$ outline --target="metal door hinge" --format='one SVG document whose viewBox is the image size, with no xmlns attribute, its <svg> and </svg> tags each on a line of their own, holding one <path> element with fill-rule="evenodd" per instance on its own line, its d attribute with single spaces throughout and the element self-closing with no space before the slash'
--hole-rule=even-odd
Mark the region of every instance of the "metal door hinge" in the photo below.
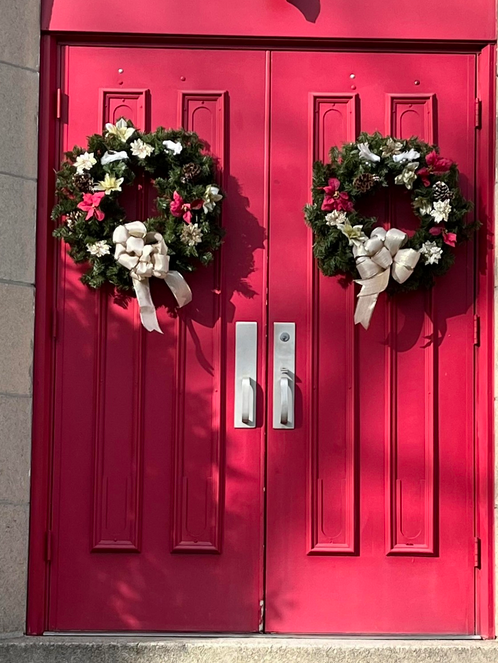
<svg viewBox="0 0 498 663">
<path fill-rule="evenodd" d="M 481 567 L 481 540 L 479 537 L 475 537 L 474 561 L 474 564 L 475 568 L 480 569 Z"/>
<path fill-rule="evenodd" d="M 479 129 L 481 128 L 482 118 L 482 103 L 480 99 L 476 97 L 475 102 L 475 126 L 478 130 Z"/>
<path fill-rule="evenodd" d="M 53 534 L 51 530 L 46 531 L 45 548 L 45 558 L 48 563 L 52 560 L 52 552 Z"/>
<path fill-rule="evenodd" d="M 260 600 L 259 607 L 259 621 L 258 630 L 261 634 L 264 630 L 264 618 L 265 606 L 265 602 L 264 600 Z"/>
<path fill-rule="evenodd" d="M 480 347 L 480 318 L 478 315 L 474 315 L 474 323 L 473 340 L 474 346 Z"/>
</svg>

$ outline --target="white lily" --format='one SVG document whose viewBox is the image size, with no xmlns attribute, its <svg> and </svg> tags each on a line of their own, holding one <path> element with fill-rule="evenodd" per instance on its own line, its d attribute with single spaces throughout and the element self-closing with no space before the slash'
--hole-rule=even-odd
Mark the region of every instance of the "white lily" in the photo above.
<svg viewBox="0 0 498 663">
<path fill-rule="evenodd" d="M 154 151 L 154 147 L 146 143 L 141 139 L 137 139 L 130 144 L 131 150 L 133 155 L 141 159 L 144 159 L 151 155 Z"/>
<path fill-rule="evenodd" d="M 121 185 L 125 178 L 117 178 L 113 175 L 106 173 L 103 181 L 101 181 L 94 187 L 96 191 L 104 191 L 106 195 L 110 195 L 114 191 L 121 191 Z"/>
<path fill-rule="evenodd" d="M 391 156 L 395 154 L 399 154 L 403 148 L 403 143 L 395 140 L 391 137 L 389 137 L 384 148 L 382 152 L 382 157 L 386 157 Z"/>
<path fill-rule="evenodd" d="M 421 154 L 412 148 L 408 151 L 403 152 L 399 154 L 394 154 L 392 158 L 394 162 L 401 163 L 412 161 L 419 159 L 420 155 Z"/>
<path fill-rule="evenodd" d="M 205 213 L 212 212 L 217 204 L 223 197 L 219 192 L 219 188 L 214 185 L 208 185 L 206 188 L 203 200 L 203 209 Z"/>
<path fill-rule="evenodd" d="M 361 159 L 372 162 L 378 162 L 381 160 L 379 156 L 371 151 L 369 147 L 368 143 L 358 143 L 359 157 Z"/>
<path fill-rule="evenodd" d="M 106 165 L 115 161 L 124 160 L 129 158 L 129 157 L 126 151 L 122 151 L 118 152 L 110 150 L 112 151 L 106 151 L 104 155 L 102 156 L 101 161 L 101 165 Z"/>
<path fill-rule="evenodd" d="M 447 221 L 452 208 L 449 200 L 445 200 L 443 201 L 438 201 L 433 203 L 433 209 L 429 213 L 433 218 L 435 223 L 445 222 Z"/>
<path fill-rule="evenodd" d="M 413 184 L 417 178 L 416 170 L 417 170 L 419 166 L 419 162 L 412 162 L 407 165 L 404 169 L 402 173 L 395 177 L 395 184 L 401 185 L 405 185 L 407 189 L 411 190 L 413 188 Z"/>
<path fill-rule="evenodd" d="M 422 216 L 429 215 L 432 209 L 432 204 L 426 199 L 422 197 L 417 197 L 414 201 L 414 207 L 418 212 Z"/>
<path fill-rule="evenodd" d="M 352 226 L 349 222 L 338 227 L 341 231 L 348 239 L 350 246 L 360 246 L 368 239 L 366 235 L 362 229 L 363 225 L 358 225 Z"/>
<path fill-rule="evenodd" d="M 328 213 L 325 217 L 326 224 L 329 226 L 337 226 L 343 225 L 347 223 L 347 217 L 345 211 L 333 210 L 332 212 Z"/>
<path fill-rule="evenodd" d="M 431 241 L 426 241 L 420 249 L 420 253 L 424 256 L 425 264 L 437 264 L 442 256 L 442 250 L 435 242 Z"/>
<path fill-rule="evenodd" d="M 107 133 L 113 135 L 117 136 L 122 142 L 127 142 L 130 137 L 135 133 L 135 127 L 128 127 L 126 120 L 124 118 L 120 118 L 115 125 L 111 123 L 107 123 L 105 126 Z"/>
<path fill-rule="evenodd" d="M 166 140 L 162 142 L 166 149 L 172 152 L 176 155 L 180 154 L 182 152 L 183 148 L 182 144 L 180 142 L 176 141 L 176 142 L 170 140 Z"/>
<path fill-rule="evenodd" d="M 84 171 L 89 170 L 97 163 L 97 159 L 95 158 L 93 153 L 84 152 L 84 153 L 78 156 L 75 161 L 74 165 L 78 174 L 83 174 Z"/>
</svg>

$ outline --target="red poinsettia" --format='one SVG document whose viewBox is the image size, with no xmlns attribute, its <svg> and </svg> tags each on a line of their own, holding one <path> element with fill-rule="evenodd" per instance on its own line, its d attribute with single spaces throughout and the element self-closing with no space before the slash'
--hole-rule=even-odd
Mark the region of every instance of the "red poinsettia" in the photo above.
<svg viewBox="0 0 498 663">
<path fill-rule="evenodd" d="M 335 210 L 347 212 L 351 211 L 353 208 L 353 204 L 349 197 L 348 193 L 343 191 L 339 191 L 340 185 L 340 181 L 336 178 L 330 178 L 328 182 L 328 186 L 323 187 L 325 194 L 321 209 L 328 212 Z"/>
<path fill-rule="evenodd" d="M 445 227 L 437 226 L 439 227 L 434 227 L 429 230 L 429 233 L 434 236 L 438 236 L 442 234 L 443 241 L 450 246 L 455 247 L 456 243 L 457 237 L 456 233 L 448 232 Z"/>
<path fill-rule="evenodd" d="M 83 194 L 83 201 L 76 206 L 83 211 L 87 211 L 86 220 L 88 220 L 94 216 L 95 216 L 98 221 L 102 221 L 105 215 L 103 211 L 99 209 L 100 202 L 105 195 L 105 192 L 101 192 L 97 193 L 87 193 Z"/>
<path fill-rule="evenodd" d="M 188 224 L 190 224 L 192 219 L 192 210 L 197 210 L 201 208 L 203 203 L 201 199 L 193 201 L 192 203 L 186 203 L 179 193 L 175 191 L 173 195 L 173 199 L 170 204 L 170 210 L 174 217 L 183 217 L 183 220 Z"/>
<path fill-rule="evenodd" d="M 429 174 L 439 175 L 446 173 L 450 168 L 452 164 L 451 160 L 440 156 L 435 150 L 434 150 L 427 155 L 426 160 L 427 167 L 422 168 L 417 171 L 417 176 L 418 174 L 421 178 L 425 187 L 430 186 Z"/>
</svg>

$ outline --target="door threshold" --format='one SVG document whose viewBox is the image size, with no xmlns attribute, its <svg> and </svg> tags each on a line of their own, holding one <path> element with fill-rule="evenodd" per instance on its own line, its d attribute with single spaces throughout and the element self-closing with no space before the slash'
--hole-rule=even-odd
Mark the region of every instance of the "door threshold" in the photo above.
<svg viewBox="0 0 498 663">
<path fill-rule="evenodd" d="M 390 640 L 433 641 L 482 640 L 482 636 L 476 635 L 443 634 L 445 635 L 433 634 L 424 635 L 416 634 L 341 634 L 333 633 L 329 634 L 261 633 L 251 633 L 171 632 L 127 632 L 55 631 L 45 631 L 42 636 L 53 637 L 70 637 L 93 638 L 97 637 L 108 638 L 127 638 L 198 639 L 316 639 L 351 640 Z"/>
</svg>

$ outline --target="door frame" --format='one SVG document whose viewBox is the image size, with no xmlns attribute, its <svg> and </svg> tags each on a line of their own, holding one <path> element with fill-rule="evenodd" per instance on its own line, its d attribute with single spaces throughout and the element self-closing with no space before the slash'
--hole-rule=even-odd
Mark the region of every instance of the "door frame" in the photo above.
<svg viewBox="0 0 498 663">
<path fill-rule="evenodd" d="M 484 638 L 495 638 L 494 594 L 494 328 L 494 207 L 495 155 L 495 86 L 496 46 L 485 42 L 444 42 L 312 39 L 279 39 L 215 37 L 87 35 L 89 34 L 43 34 L 41 40 L 40 101 L 37 218 L 37 242 L 33 395 L 33 414 L 30 527 L 28 578 L 27 635 L 41 635 L 46 629 L 48 614 L 51 541 L 51 498 L 53 474 L 52 451 L 53 440 L 55 308 L 56 288 L 56 241 L 52 236 L 53 227 L 48 221 L 54 198 L 54 170 L 57 166 L 63 106 L 61 72 L 61 52 L 64 46 L 77 44 L 81 46 L 108 45 L 202 48 L 281 50 L 368 51 L 426 53 L 466 53 L 476 55 L 476 147 L 475 174 L 476 215 L 484 226 L 476 242 L 476 278 L 475 317 L 476 333 L 474 353 L 475 383 L 474 478 L 476 555 L 479 559 L 475 571 L 476 633 Z"/>
</svg>

